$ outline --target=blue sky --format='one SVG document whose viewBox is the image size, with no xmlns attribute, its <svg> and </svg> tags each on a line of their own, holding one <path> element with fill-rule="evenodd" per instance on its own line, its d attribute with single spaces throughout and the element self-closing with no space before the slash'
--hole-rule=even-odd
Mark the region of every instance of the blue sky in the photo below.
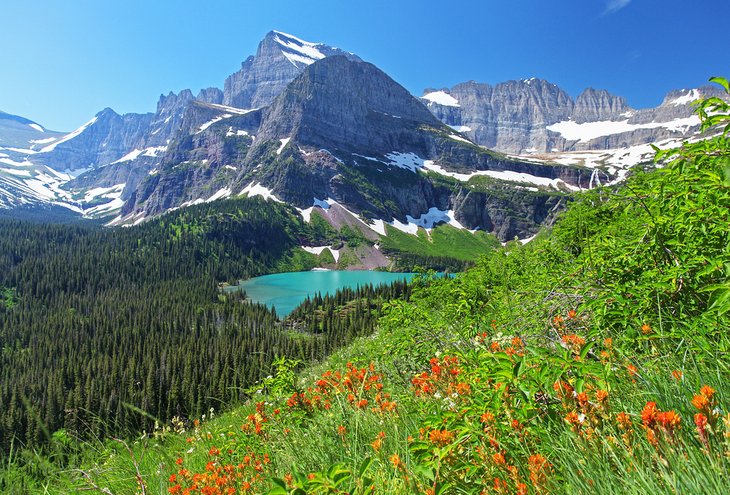
<svg viewBox="0 0 730 495">
<path fill-rule="evenodd" d="M 724 32 L 726 21 L 730 16 L 730 2 L 723 0 L 466 0 L 455 2 L 424 0 L 296 0 L 210 0 L 206 2 L 154 0 L 3 0 L 0 10 L 4 46 L 0 50 L 0 110 L 31 118 L 51 129 L 71 131 L 108 105 L 119 113 L 154 111 L 160 93 L 222 85 L 224 80 L 249 55 L 254 54 L 259 41 L 271 28 L 287 32 L 309 41 L 322 42 L 351 51 L 379 67 L 417 96 L 427 87 L 446 87 L 469 80 L 491 83 L 536 76 L 554 82 L 574 96 L 587 87 L 601 88 L 626 97 L 630 105 L 639 108 L 657 105 L 668 90 L 703 85 L 711 75 L 730 76 L 730 56 Z"/>
</svg>

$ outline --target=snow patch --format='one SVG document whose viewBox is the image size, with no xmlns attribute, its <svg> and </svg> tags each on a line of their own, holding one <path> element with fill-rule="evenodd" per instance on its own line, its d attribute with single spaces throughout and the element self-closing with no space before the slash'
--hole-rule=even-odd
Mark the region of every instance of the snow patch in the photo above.
<svg viewBox="0 0 730 495">
<path fill-rule="evenodd" d="M 628 119 L 623 121 L 608 121 L 588 122 L 579 124 L 573 121 L 562 121 L 546 127 L 548 130 L 559 133 L 567 140 L 572 141 L 587 142 L 599 137 L 634 131 L 640 129 L 666 128 L 671 131 L 679 131 L 686 133 L 689 128 L 700 125 L 700 119 L 695 115 L 689 117 L 677 119 L 666 122 L 653 122 L 642 124 L 629 124 Z"/>
<path fill-rule="evenodd" d="M 456 131 L 461 133 L 468 132 L 473 131 L 471 130 L 473 129 L 468 126 L 460 125 L 456 125 L 454 126 L 448 126 L 450 127 Z"/>
<path fill-rule="evenodd" d="M 58 138 L 52 137 L 48 137 L 50 138 L 46 138 L 37 140 L 34 140 L 28 141 L 32 144 L 46 144 L 56 140 Z"/>
<path fill-rule="evenodd" d="M 331 248 L 330 246 L 316 246 L 318 247 L 301 246 L 302 249 L 312 254 L 319 256 L 325 250 L 329 250 L 333 257 L 336 263 L 339 260 L 340 250 Z"/>
<path fill-rule="evenodd" d="M 385 156 L 390 160 L 389 165 L 407 169 L 415 172 L 424 167 L 424 160 L 414 153 L 409 153 L 391 152 Z"/>
<path fill-rule="evenodd" d="M 138 149 L 134 149 L 134 150 L 128 153 L 114 162 L 111 162 L 112 164 L 121 163 L 134 160 L 142 154 L 143 150 Z"/>
<path fill-rule="evenodd" d="M 121 183 L 110 187 L 105 188 L 101 187 L 94 188 L 87 191 L 84 197 L 83 201 L 87 203 L 99 197 L 106 198 L 115 199 L 120 197 L 124 188 L 126 184 L 125 183 Z"/>
<path fill-rule="evenodd" d="M 247 131 L 243 130 L 236 130 L 234 131 L 233 127 L 229 127 L 229 128 L 226 134 L 226 137 L 237 136 L 248 136 L 249 134 Z"/>
<path fill-rule="evenodd" d="M 206 200 L 206 202 L 211 202 L 215 201 L 219 199 L 230 197 L 232 191 L 229 187 L 225 187 L 219 190 Z"/>
<path fill-rule="evenodd" d="M 41 126 L 35 123 L 27 124 L 30 125 L 28 126 L 40 132 L 45 132 L 45 129 Z"/>
<path fill-rule="evenodd" d="M 275 196 L 270 189 L 264 186 L 259 182 L 256 183 L 252 182 L 244 188 L 239 194 L 239 196 L 244 195 L 248 197 L 261 196 L 266 200 L 270 199 L 276 202 L 283 203 Z"/>
<path fill-rule="evenodd" d="M 477 171 L 470 173 L 464 173 L 450 172 L 435 164 L 433 161 L 428 160 L 424 162 L 424 168 L 445 176 L 451 177 L 463 182 L 468 182 L 471 178 L 479 176 L 486 176 L 505 181 L 548 187 L 552 187 L 559 190 L 563 188 L 576 191 L 580 188 L 570 185 L 559 179 L 552 179 L 511 171 L 499 171 L 489 170 Z"/>
<path fill-rule="evenodd" d="M 381 219 L 375 219 L 372 224 L 368 224 L 369 227 L 374 231 L 379 234 L 384 236 L 388 234 L 386 234 L 385 222 Z"/>
<path fill-rule="evenodd" d="M 233 115 L 228 113 L 226 113 L 211 120 L 206 122 L 200 126 L 196 134 L 200 133 L 204 131 L 212 125 L 225 119 L 233 117 Z"/>
<path fill-rule="evenodd" d="M 84 211 L 84 216 L 96 216 L 109 213 L 115 210 L 119 209 L 124 205 L 124 201 L 120 198 L 114 198 L 110 202 L 100 205 L 94 207 Z"/>
<path fill-rule="evenodd" d="M 692 89 L 685 94 L 669 102 L 675 106 L 686 105 L 691 103 L 701 98 L 700 92 L 696 89 Z"/>
<path fill-rule="evenodd" d="M 39 153 L 43 153 L 53 151 L 58 145 L 68 141 L 76 137 L 85 131 L 88 127 L 92 125 L 98 120 L 96 116 L 75 130 L 70 133 L 65 135 L 59 140 L 50 144 L 39 151 Z"/>
<path fill-rule="evenodd" d="M 282 53 L 292 64 L 296 66 L 297 62 L 309 65 L 320 59 L 325 58 L 325 55 L 317 48 L 318 44 L 305 41 L 291 35 L 282 32 L 274 31 L 275 34 L 274 41 L 283 47 Z"/>
<path fill-rule="evenodd" d="M 456 134 L 451 134 L 450 133 L 449 138 L 460 141 L 470 144 L 475 144 L 470 141 Z"/>
<path fill-rule="evenodd" d="M 460 107 L 458 100 L 446 92 L 442 90 L 428 93 L 422 96 L 422 98 L 434 103 L 444 106 Z"/>
<path fill-rule="evenodd" d="M 280 155 L 283 150 L 290 141 L 291 139 L 291 137 L 287 138 L 280 139 L 281 146 L 277 149 L 277 155 Z"/>
</svg>

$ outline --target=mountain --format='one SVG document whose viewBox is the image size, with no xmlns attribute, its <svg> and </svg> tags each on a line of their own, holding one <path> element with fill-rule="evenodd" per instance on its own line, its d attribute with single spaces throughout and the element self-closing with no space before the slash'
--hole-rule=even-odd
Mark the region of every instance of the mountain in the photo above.
<svg viewBox="0 0 730 495">
<path fill-rule="evenodd" d="M 183 118 L 193 104 L 204 103 L 217 106 L 229 101 L 242 108 L 267 105 L 309 64 L 326 56 L 336 54 L 359 60 L 355 55 L 321 44 L 307 42 L 280 32 L 272 31 L 261 41 L 256 55 L 248 58 L 239 71 L 231 75 L 225 82 L 225 90 L 214 88 L 203 88 L 196 97 L 189 89 L 160 96 L 155 113 L 120 115 L 107 107 L 79 128 L 56 139 L 36 148 L 31 163 L 66 173 L 54 183 L 54 187 L 63 182 L 65 190 L 54 195 L 73 202 L 86 216 L 103 216 L 118 209 L 132 194 L 141 180 L 157 168 L 158 157 L 178 134 L 185 133 Z M 52 194 L 45 194 L 45 201 L 57 198 Z M 16 189 L 5 196 L 16 198 Z M 7 206 L 15 205 L 8 199 Z"/>
<path fill-rule="evenodd" d="M 61 184 L 69 180 L 70 176 L 35 162 L 34 157 L 41 148 L 59 140 L 64 133 L 49 130 L 36 122 L 21 116 L 0 112 L 0 209 L 27 207 L 47 204 L 52 201 L 69 199 L 60 188 Z M 64 203 L 65 205 L 75 208 L 72 204 Z"/>
<path fill-rule="evenodd" d="M 0 173 L 0 207 L 55 203 L 88 217 L 114 218 L 111 225 L 137 223 L 173 209 L 229 197 L 259 195 L 295 206 L 308 221 L 314 210 L 335 226 L 352 225 L 373 241 L 394 228 L 413 234 L 443 222 L 462 229 L 492 231 L 502 240 L 531 236 L 561 208 L 570 192 L 622 180 L 630 166 L 647 159 L 653 151 L 648 143 L 669 143 L 695 134 L 698 123 L 689 103 L 710 89 L 673 91 L 657 109 L 632 110 L 623 99 L 603 90 L 587 89 L 575 100 L 556 85 L 536 78 L 491 85 L 471 82 L 440 90 L 429 89 L 419 100 L 377 68 L 353 54 L 319 43 L 314 43 L 272 30 L 222 87 L 160 95 L 155 113 L 119 115 L 108 107 L 70 134 L 53 133 L 22 117 L 0 119 L 8 139 L 20 139 L 21 148 L 0 150 L 6 167 Z"/>
<path fill-rule="evenodd" d="M 267 108 L 247 111 L 199 102 L 189 107 L 184 120 L 187 124 L 161 158 L 161 167 L 139 186 L 114 223 L 134 222 L 178 207 L 241 194 L 265 196 L 294 205 L 308 216 L 314 207 L 342 209 L 376 232 L 385 233 L 386 223 L 411 232 L 418 227 L 431 228 L 442 221 L 463 228 L 493 231 L 503 240 L 533 233 L 563 199 L 554 193 L 588 186 L 594 171 L 559 165 L 547 166 L 511 159 L 481 148 L 436 119 L 421 102 L 374 65 L 343 56 L 333 55 L 309 64 Z M 515 183 L 527 188 L 514 195 Z M 555 186 L 550 191 L 533 186 Z"/>
<path fill-rule="evenodd" d="M 228 106 L 250 109 L 268 106 L 303 69 L 316 61 L 332 55 L 342 55 L 354 60 L 361 60 L 356 55 L 319 43 L 311 43 L 288 34 L 276 31 L 270 31 L 259 44 L 256 55 L 248 57 L 241 65 L 241 69 L 227 78 L 225 82 L 222 101 L 215 101 L 211 103 L 222 103 Z"/>
<path fill-rule="evenodd" d="M 476 143 L 502 152 L 514 154 L 537 154 L 616 149 L 675 139 L 681 139 L 695 134 L 699 128 L 699 119 L 694 115 L 691 103 L 702 96 L 721 96 L 719 90 L 710 87 L 670 92 L 658 107 L 638 110 L 629 107 L 624 98 L 613 95 L 604 90 L 587 89 L 574 100 L 556 85 L 540 79 L 533 78 L 525 80 L 510 81 L 494 86 L 473 82 L 459 84 L 450 89 L 425 89 L 422 99 L 432 112 L 443 122 L 464 133 Z"/>
</svg>

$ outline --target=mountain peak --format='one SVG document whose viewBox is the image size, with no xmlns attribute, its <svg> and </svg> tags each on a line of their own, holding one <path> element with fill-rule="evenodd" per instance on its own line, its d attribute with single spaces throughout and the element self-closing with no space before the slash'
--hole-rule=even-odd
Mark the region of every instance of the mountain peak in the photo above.
<svg viewBox="0 0 730 495">
<path fill-rule="evenodd" d="M 255 56 L 247 58 L 242 64 L 240 70 L 227 78 L 225 82 L 223 104 L 230 106 L 247 109 L 268 106 L 285 87 L 307 67 L 315 62 L 333 55 L 342 55 L 353 60 L 361 60 L 357 56 L 326 44 L 307 41 L 290 34 L 275 30 L 269 32 L 259 44 Z"/>
</svg>

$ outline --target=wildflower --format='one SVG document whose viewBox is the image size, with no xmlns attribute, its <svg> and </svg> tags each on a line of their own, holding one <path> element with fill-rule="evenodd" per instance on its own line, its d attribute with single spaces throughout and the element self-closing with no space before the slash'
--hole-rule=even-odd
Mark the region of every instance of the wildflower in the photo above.
<svg viewBox="0 0 730 495">
<path fill-rule="evenodd" d="M 694 421 L 699 436 L 702 443 L 707 447 L 708 441 L 707 429 L 708 419 L 705 415 L 701 413 L 694 414 Z"/>
<path fill-rule="evenodd" d="M 381 450 L 382 446 L 383 443 L 382 438 L 376 438 L 371 444 L 372 447 L 375 452 L 379 452 Z"/>
<path fill-rule="evenodd" d="M 495 419 L 494 415 L 490 412 L 486 412 L 481 415 L 480 420 L 483 423 L 492 423 Z"/>
<path fill-rule="evenodd" d="M 585 392 L 580 392 L 582 393 L 577 394 L 575 398 L 581 408 L 585 408 L 588 404 L 589 401 L 588 396 Z"/>
<path fill-rule="evenodd" d="M 546 482 L 548 472 L 550 468 L 550 465 L 544 456 L 540 454 L 532 454 L 528 460 L 528 468 L 530 472 L 530 479 L 535 487 L 542 485 Z"/>
<path fill-rule="evenodd" d="M 702 394 L 694 395 L 691 402 L 694 407 L 700 411 L 707 411 L 709 408 L 709 404 L 710 402 L 707 396 Z"/>
<path fill-rule="evenodd" d="M 498 452 L 492 455 L 492 457 L 494 464 L 499 465 L 504 465 L 506 464 L 506 460 L 502 452 Z"/>
<path fill-rule="evenodd" d="M 655 402 L 647 402 L 643 409 L 641 413 L 642 422 L 646 428 L 652 428 L 656 422 L 658 410 L 657 410 Z"/>
<path fill-rule="evenodd" d="M 316 477 L 315 473 L 309 473 L 307 476 L 309 480 L 312 480 Z M 348 364 L 350 364 L 349 362 Z"/>
<path fill-rule="evenodd" d="M 176 464 L 178 465 L 182 465 L 183 463 L 183 459 L 180 457 L 176 459 Z"/>
<path fill-rule="evenodd" d="M 683 378 L 683 372 L 679 370 L 673 370 L 672 373 L 672 377 L 677 381 L 681 381 Z"/>
<path fill-rule="evenodd" d="M 389 459 L 389 460 L 395 469 L 397 469 L 402 466 L 402 462 L 398 454 L 396 453 L 392 455 L 391 455 Z"/>
<path fill-rule="evenodd" d="M 577 312 L 574 310 L 569 310 L 567 315 L 569 319 L 572 319 L 576 317 L 577 316 Z"/>
<path fill-rule="evenodd" d="M 651 326 L 645 323 L 641 325 L 641 330 L 643 334 L 647 335 L 652 333 L 652 329 Z"/>
<path fill-rule="evenodd" d="M 432 430 L 429 434 L 429 441 L 434 444 L 438 446 L 443 446 L 447 445 L 453 441 L 454 437 L 454 433 L 448 430 L 445 429 L 441 430 Z"/>
<path fill-rule="evenodd" d="M 347 431 L 345 427 L 342 425 L 341 425 L 337 427 L 337 431 L 338 435 L 343 436 L 345 435 Z"/>
<path fill-rule="evenodd" d="M 596 400 L 601 403 L 605 403 L 607 401 L 608 397 L 608 392 L 604 390 L 601 389 L 596 392 Z"/>
<path fill-rule="evenodd" d="M 570 411 L 563 419 L 569 424 L 570 424 L 574 431 L 577 431 L 580 427 L 582 423 L 581 418 L 576 411 Z"/>
<path fill-rule="evenodd" d="M 619 428 L 623 430 L 627 430 L 631 428 L 632 421 L 630 416 L 625 412 L 621 412 L 617 414 L 616 419 Z"/>
<path fill-rule="evenodd" d="M 711 401 L 716 391 L 714 389 L 707 385 L 703 385 L 700 390 L 700 394 L 704 396 L 709 400 L 707 401 Z"/>
<path fill-rule="evenodd" d="M 211 447 L 211 448 L 208 453 L 209 453 L 210 456 L 217 456 L 220 454 L 220 450 L 215 447 Z"/>
<path fill-rule="evenodd" d="M 657 421 L 666 431 L 670 432 L 678 428 L 681 422 L 681 417 L 674 411 L 659 412 L 656 417 Z"/>
</svg>

